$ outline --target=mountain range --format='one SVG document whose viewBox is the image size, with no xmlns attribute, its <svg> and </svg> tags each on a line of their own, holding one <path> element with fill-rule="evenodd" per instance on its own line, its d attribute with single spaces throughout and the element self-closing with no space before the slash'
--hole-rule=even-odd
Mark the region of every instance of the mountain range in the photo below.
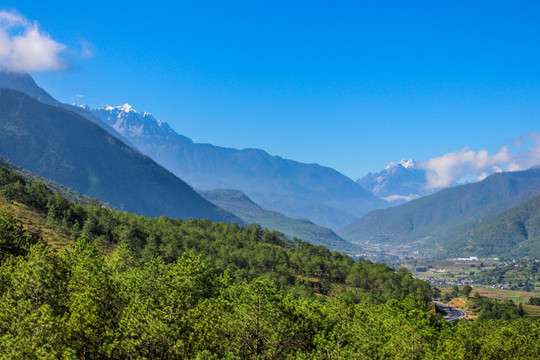
<svg viewBox="0 0 540 360">
<path fill-rule="evenodd" d="M 0 154 L 14 163 L 39 175 L 57 182 L 90 197 L 96 197 L 121 209 L 153 217 L 164 215 L 186 219 L 191 217 L 200 218 L 209 218 L 216 221 L 236 221 L 243 223 L 238 218 L 201 197 L 190 186 L 146 156 L 135 150 L 94 123 L 75 113 L 61 107 L 48 105 L 16 90 L 1 88 L 0 93 Z"/>
<path fill-rule="evenodd" d="M 337 231 L 338 235 L 349 241 L 360 244 L 385 244 L 397 247 L 409 247 L 419 249 L 426 254 L 439 254 L 445 257 L 449 248 L 454 249 L 454 254 L 468 253 L 477 246 L 472 244 L 466 252 L 464 247 L 454 247 L 456 239 L 460 238 L 478 226 L 490 216 L 512 208 L 540 194 L 540 168 L 532 168 L 528 170 L 493 174 L 480 182 L 447 188 L 437 193 L 417 199 L 393 208 L 374 211 L 364 216 L 357 221 Z"/>
<path fill-rule="evenodd" d="M 165 122 L 157 120 L 148 112 L 138 112 L 126 104 L 118 107 L 107 106 L 100 109 L 83 108 L 102 120 L 131 142 L 136 148 L 156 161 L 196 188 L 205 190 L 224 189 L 236 189 L 241 191 L 263 208 L 279 212 L 294 218 L 306 218 L 319 225 L 336 228 L 346 225 L 371 210 L 389 206 L 387 202 L 376 197 L 357 183 L 333 169 L 315 164 L 306 164 L 271 155 L 261 149 L 246 149 L 240 150 L 207 144 L 195 143 L 190 139 L 177 133 Z"/>
<path fill-rule="evenodd" d="M 5 155 L 18 164 L 75 189 L 88 196 L 94 196 L 111 203 L 118 208 L 152 216 L 166 215 L 183 217 L 209 217 L 216 220 L 236 221 L 242 224 L 255 222 L 271 229 L 280 231 L 291 238 L 295 237 L 342 251 L 358 251 L 358 246 L 349 243 L 337 236 L 332 230 L 318 226 L 305 219 L 294 219 L 273 211 L 267 211 L 251 201 L 244 202 L 242 197 L 230 196 L 224 204 L 243 216 L 239 218 L 218 208 L 218 213 L 228 213 L 224 217 L 205 211 L 195 211 L 199 204 L 188 211 L 179 212 L 180 208 L 186 207 L 178 197 L 167 200 L 176 200 L 178 209 L 167 209 L 167 204 L 161 212 L 161 204 L 168 195 L 164 192 L 159 195 L 147 192 L 131 183 L 138 177 L 124 179 L 113 174 L 115 170 L 129 175 L 129 170 L 125 166 L 132 167 L 129 162 L 122 164 L 120 162 L 112 163 L 110 157 L 119 157 L 116 153 L 102 147 L 102 142 L 90 138 L 90 143 L 95 141 L 95 146 L 90 145 L 84 138 L 80 145 L 76 138 L 87 131 L 80 128 L 90 124 L 80 119 L 72 120 L 79 115 L 100 127 L 119 140 L 117 145 L 124 143 L 129 145 L 122 150 L 134 147 L 128 140 L 113 128 L 88 111 L 85 107 L 62 104 L 38 86 L 28 74 L 15 72 L 0 72 L 0 87 L 4 86 L 16 89 L 53 108 L 47 110 L 52 112 L 59 128 L 57 135 L 52 127 L 48 129 L 47 138 L 43 139 L 44 133 L 33 133 L 33 129 L 38 130 L 40 126 L 34 126 L 31 121 L 39 121 L 38 114 L 43 108 L 25 99 L 23 108 L 38 106 L 34 113 L 23 115 L 21 119 L 3 119 L 5 129 L 13 127 L 6 122 L 11 121 L 18 126 L 28 126 L 27 137 L 41 144 L 37 152 L 52 148 L 63 151 L 56 153 L 56 159 L 45 159 L 51 164 L 46 166 L 37 164 L 44 159 L 21 159 L 33 149 L 30 145 L 25 151 L 19 150 L 13 153 L 9 137 L 15 135 L 13 131 L 4 132 L 6 148 L 0 154 Z M 129 124 L 134 125 L 132 121 L 115 124 L 118 129 L 132 138 L 143 136 L 154 138 L 162 136 L 159 141 L 165 142 L 172 137 L 176 139 L 183 137 L 174 132 L 166 123 L 156 120 L 148 113 L 137 114 L 127 105 L 123 105 L 122 113 L 134 115 L 136 119 L 145 120 L 145 126 L 124 127 Z M 77 164 L 91 169 L 92 177 L 83 171 L 77 172 L 82 176 L 73 176 L 63 165 L 55 162 L 71 162 L 70 155 L 81 150 L 76 148 L 81 145 L 86 146 L 94 162 Z M 66 128 L 61 121 L 68 121 L 78 129 L 80 135 L 66 136 L 71 141 L 56 143 Z M 114 189 L 120 186 L 113 184 L 118 180 L 134 195 L 126 201 L 127 193 L 122 195 Z M 83 180 L 86 175 L 91 179 L 108 179 L 108 181 L 94 182 L 91 186 Z M 134 157 L 145 158 L 136 150 L 131 149 Z M 157 176 L 154 181 L 163 185 L 163 177 Z M 149 160 L 147 164 L 154 168 L 160 167 Z M 214 195 L 212 203 L 220 204 Z M 191 190 L 185 190 L 186 194 L 194 195 Z M 97 161 L 101 163 L 99 169 L 95 166 Z M 22 146 L 26 140 L 18 139 Z M 246 203 L 253 207 L 247 211 Z M 147 195 L 155 199 L 146 199 Z M 107 110 L 114 110 L 110 106 Z"/>
<path fill-rule="evenodd" d="M 167 216 L 183 218 L 209 218 L 216 221 L 237 222 L 241 224 L 258 223 L 265 227 L 282 232 L 290 238 L 295 237 L 342 251 L 352 252 L 361 249 L 347 241 L 369 247 L 381 245 L 418 251 L 427 256 L 540 256 L 540 167 L 524 171 L 493 174 L 480 182 L 450 187 L 436 193 L 427 186 L 426 173 L 410 159 L 391 164 L 381 172 L 367 175 L 355 182 L 332 169 L 315 164 L 305 164 L 271 155 L 259 149 L 238 150 L 206 144 L 198 144 L 173 130 L 167 123 L 156 119 L 149 113 L 136 111 L 127 104 L 117 107 L 107 106 L 100 109 L 62 104 L 36 85 L 27 73 L 0 72 L 0 154 L 19 166 L 89 196 L 93 196 L 120 209 L 150 216 Z M 321 223 L 334 228 L 341 227 L 337 232 L 321 227 Z M 399 206 L 384 208 L 405 201 Z M 187 183 L 197 187 L 197 192 Z"/>
</svg>

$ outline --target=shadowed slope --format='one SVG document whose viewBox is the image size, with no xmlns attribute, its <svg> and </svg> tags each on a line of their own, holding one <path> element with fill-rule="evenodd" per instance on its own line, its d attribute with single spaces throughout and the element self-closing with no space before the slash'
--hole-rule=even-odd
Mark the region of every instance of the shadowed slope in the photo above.
<svg viewBox="0 0 540 360">
<path fill-rule="evenodd" d="M 234 221 L 238 220 L 235 216 L 217 207 L 201 197 L 184 182 L 146 156 L 133 149 L 88 120 L 70 111 L 44 104 L 16 90 L 0 89 L 0 155 L 5 156 L 16 164 L 47 178 L 54 180 L 85 195 L 96 197 L 121 209 L 149 216 L 167 215 L 172 217 L 189 218 L 210 218 L 217 221 Z"/>
</svg>

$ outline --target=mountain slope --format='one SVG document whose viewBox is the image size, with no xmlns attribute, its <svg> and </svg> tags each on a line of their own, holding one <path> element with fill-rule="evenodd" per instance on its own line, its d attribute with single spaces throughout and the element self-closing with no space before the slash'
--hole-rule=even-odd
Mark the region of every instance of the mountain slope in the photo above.
<svg viewBox="0 0 540 360">
<path fill-rule="evenodd" d="M 14 164 L 12 162 L 1 156 L 0 157 L 0 167 L 4 167 L 15 172 L 17 174 L 23 176 L 27 180 L 36 181 L 44 183 L 51 190 L 60 194 L 68 199 L 68 200 L 77 204 L 86 204 L 94 202 L 93 199 L 83 196 L 79 193 L 73 190 L 51 180 L 47 179 Z"/>
<path fill-rule="evenodd" d="M 271 155 L 259 149 L 248 149 L 240 150 L 220 147 L 208 144 L 193 143 L 189 138 L 178 134 L 164 122 L 157 120 L 148 113 L 136 113 L 128 104 L 120 107 L 107 107 L 91 111 L 97 116 L 127 138 L 142 152 L 149 156 L 195 187 L 201 189 L 239 189 L 264 208 L 280 212 L 288 216 L 299 218 L 307 218 L 316 223 L 327 227 L 336 228 L 351 222 L 373 209 L 387 207 L 388 203 L 377 198 L 352 180 L 332 169 L 315 164 L 305 164 Z"/>
<path fill-rule="evenodd" d="M 517 206 L 505 211 L 492 216 L 486 219 L 473 229 L 460 234 L 459 231 L 451 234 L 456 240 L 450 242 L 446 248 L 449 254 L 457 254 L 465 256 L 494 256 L 507 258 L 527 256 L 531 258 L 540 258 L 540 195 L 533 198 Z"/>
<path fill-rule="evenodd" d="M 197 190 L 201 195 L 218 206 L 227 210 L 234 214 L 247 223 L 257 223 L 266 228 L 279 231 L 283 233 L 290 238 L 297 238 L 311 243 L 317 245 L 322 245 L 333 250 L 349 252 L 361 250 L 358 246 L 350 243 L 342 239 L 331 230 L 317 225 L 306 219 L 294 219 L 274 211 L 265 210 L 252 201 L 251 199 L 241 192 L 236 190 Z"/>
<path fill-rule="evenodd" d="M 0 88 L 6 88 L 16 90 L 28 95 L 37 100 L 45 104 L 61 108 L 72 111 L 95 123 L 112 135 L 124 142 L 131 145 L 129 141 L 104 122 L 83 108 L 76 106 L 61 103 L 55 99 L 43 89 L 37 85 L 31 76 L 24 72 L 18 72 L 5 69 L 0 69 Z"/>
<path fill-rule="evenodd" d="M 88 120 L 70 111 L 42 103 L 18 91 L 7 89 L 0 89 L 0 154 L 16 164 L 42 176 L 53 180 L 86 195 L 97 198 L 125 210 L 149 216 L 167 215 L 172 217 L 189 218 L 210 218 L 217 221 L 238 221 L 238 218 L 204 199 L 184 182 L 148 158 L 125 144 Z"/>
<path fill-rule="evenodd" d="M 393 208 L 373 211 L 352 224 L 340 229 L 337 233 L 346 240 L 359 243 L 383 243 L 395 245 L 408 245 L 415 243 L 421 247 L 427 244 L 440 247 L 443 242 L 448 241 L 449 234 L 459 228 L 463 231 L 474 227 L 482 218 L 510 208 L 539 194 L 540 194 L 540 169 L 533 168 L 525 171 L 494 174 L 480 182 L 448 188 L 432 195 L 421 198 Z M 436 248 L 426 250 L 436 251 Z"/>
<path fill-rule="evenodd" d="M 26 73 L 22 72 L 11 71 L 6 69 L 0 69 L 0 88 L 8 88 L 22 92 L 43 103 L 55 106 L 59 105 L 60 103 L 44 90 L 37 85 L 31 76 Z"/>
</svg>

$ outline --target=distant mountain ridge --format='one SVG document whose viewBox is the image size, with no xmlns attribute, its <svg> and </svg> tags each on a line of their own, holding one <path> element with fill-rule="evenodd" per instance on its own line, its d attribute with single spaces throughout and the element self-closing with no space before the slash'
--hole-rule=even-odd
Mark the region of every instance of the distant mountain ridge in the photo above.
<svg viewBox="0 0 540 360">
<path fill-rule="evenodd" d="M 391 163 L 383 170 L 378 173 L 369 173 L 365 176 L 357 180 L 359 184 L 377 196 L 396 205 L 436 192 L 438 190 L 428 188 L 426 177 L 426 171 L 417 167 L 413 159 L 403 159 L 397 163 Z"/>
<path fill-rule="evenodd" d="M 0 93 L 0 154 L 14 163 L 39 175 L 57 182 L 90 197 L 96 197 L 121 209 L 153 217 L 163 215 L 182 218 L 209 218 L 215 221 L 243 222 L 238 218 L 204 199 L 187 184 L 146 156 L 130 147 L 91 121 L 73 112 L 60 107 L 48 105 L 16 90 L 1 88 Z"/>
<path fill-rule="evenodd" d="M 361 248 L 342 239 L 330 229 L 319 226 L 306 219 L 294 219 L 274 211 L 265 210 L 255 203 L 243 193 L 237 190 L 219 190 L 197 190 L 201 195 L 218 206 L 227 210 L 240 218 L 246 223 L 257 223 L 266 228 L 279 231 L 283 233 L 290 238 L 297 238 L 311 243 L 317 245 L 321 245 L 336 251 L 353 252 L 359 252 Z"/>
<path fill-rule="evenodd" d="M 452 242 L 457 234 L 474 228 L 486 217 L 511 208 L 535 196 L 540 194 L 540 169 L 532 168 L 524 171 L 493 174 L 480 182 L 452 187 L 431 195 L 420 198 L 393 208 L 373 211 L 355 222 L 337 231 L 338 235 L 349 241 L 361 244 L 366 243 L 374 244 L 379 243 L 395 246 L 414 245 L 426 251 L 444 253 L 448 243 Z"/>
<path fill-rule="evenodd" d="M 0 88 L 8 88 L 22 92 L 43 103 L 54 106 L 59 106 L 60 102 L 56 101 L 53 97 L 44 90 L 38 86 L 30 75 L 24 72 L 17 72 L 2 68 L 0 68 Z"/>
<path fill-rule="evenodd" d="M 378 198 L 347 177 L 332 169 L 315 164 L 305 164 L 271 155 L 260 149 L 248 149 L 240 150 L 196 143 L 184 136 L 178 134 L 165 123 L 156 119 L 148 113 L 134 111 L 128 104 L 117 107 L 109 106 L 93 110 L 86 108 L 125 137 L 142 152 L 170 170 L 196 188 L 208 190 L 217 189 L 237 189 L 243 192 L 265 209 L 276 211 L 293 218 L 306 218 L 319 225 L 332 228 L 338 228 L 357 219 L 362 215 L 373 209 L 387 207 L 388 203 Z"/>
<path fill-rule="evenodd" d="M 92 109 L 86 105 L 77 105 L 77 107 L 82 109 L 95 116 L 120 134 L 126 134 L 126 137 L 141 139 L 148 139 L 155 138 L 164 143 L 178 137 L 186 141 L 191 141 L 190 139 L 176 133 L 166 122 L 158 120 L 153 117 L 151 113 L 145 112 L 138 113 L 127 103 L 123 105 L 115 107 L 111 106 L 106 106 L 99 109 Z"/>
</svg>

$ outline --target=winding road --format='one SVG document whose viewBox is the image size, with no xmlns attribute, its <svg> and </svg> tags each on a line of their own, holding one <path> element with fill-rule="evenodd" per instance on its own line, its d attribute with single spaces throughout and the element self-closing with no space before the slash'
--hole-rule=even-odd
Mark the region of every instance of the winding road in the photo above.
<svg viewBox="0 0 540 360">
<path fill-rule="evenodd" d="M 462 310 L 440 302 L 436 302 L 435 304 L 439 310 L 440 310 L 445 313 L 444 319 L 450 322 L 456 322 L 460 320 L 462 318 L 466 316 L 466 313 Z"/>
</svg>

